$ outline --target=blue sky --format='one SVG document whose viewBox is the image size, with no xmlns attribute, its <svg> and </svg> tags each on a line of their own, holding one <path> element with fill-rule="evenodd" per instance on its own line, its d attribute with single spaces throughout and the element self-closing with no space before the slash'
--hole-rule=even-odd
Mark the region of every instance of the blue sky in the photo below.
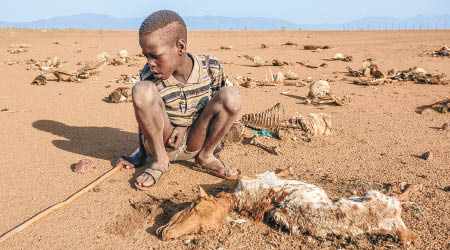
<svg viewBox="0 0 450 250">
<path fill-rule="evenodd" d="M 202 16 L 206 15 L 236 17 L 273 17 L 291 21 L 301 24 L 339 23 L 367 17 L 395 17 L 402 18 L 420 15 L 429 16 L 435 16 L 450 14 L 450 0 L 340 0 L 270 0 L 224 0 L 220 1 L 192 0 L 127 0 L 123 1 L 111 0 L 74 0 L 70 1 L 40 0 L 8 0 L 2 2 L 0 10 L 0 21 L 32 21 L 40 19 L 84 13 L 90 13 L 105 14 L 117 17 L 143 17 L 158 9 L 170 9 L 176 11 L 183 16 Z"/>
</svg>

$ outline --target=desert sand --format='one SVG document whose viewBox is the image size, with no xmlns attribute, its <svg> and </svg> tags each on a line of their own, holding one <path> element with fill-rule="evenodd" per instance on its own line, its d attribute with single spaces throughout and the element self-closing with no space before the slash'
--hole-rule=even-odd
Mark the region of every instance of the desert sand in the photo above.
<svg viewBox="0 0 450 250">
<path fill-rule="evenodd" d="M 422 114 L 415 111 L 419 107 L 450 97 L 450 86 L 420 84 L 404 82 L 374 86 L 352 85 L 352 77 L 346 74 L 346 65 L 358 70 L 366 58 L 372 58 L 385 74 L 391 67 L 401 70 L 416 66 L 435 74 L 444 73 L 450 77 L 450 58 L 433 57 L 423 54 L 450 44 L 450 30 L 429 31 L 190 31 L 188 35 L 188 51 L 194 54 L 211 54 L 222 60 L 226 75 L 247 76 L 262 80 L 269 76 L 269 67 L 273 72 L 293 70 L 303 79 L 328 80 L 335 95 L 351 97 L 351 102 L 344 106 L 322 105 L 305 105 L 304 100 L 310 88 L 282 85 L 251 88 L 238 87 L 243 99 L 242 114 L 263 111 L 278 102 L 283 103 L 287 115 L 314 113 L 326 113 L 332 116 L 332 135 L 312 137 L 312 142 L 303 141 L 295 131 L 283 140 L 268 139 L 266 143 L 279 146 L 282 155 L 273 155 L 257 147 L 240 143 L 226 144 L 220 158 L 238 167 L 245 176 L 291 167 L 295 178 L 322 187 L 332 199 L 364 194 L 373 188 L 387 193 L 386 186 L 400 183 L 423 184 L 423 189 L 414 194 L 410 202 L 403 205 L 402 217 L 408 227 L 420 236 L 412 247 L 418 249 L 449 249 L 450 132 L 440 129 L 445 122 L 450 122 L 450 115 L 430 110 Z M 42 210 L 66 198 L 112 168 L 113 163 L 119 156 L 132 154 L 137 145 L 137 125 L 131 103 L 110 104 L 104 99 L 117 87 L 131 87 L 131 84 L 120 84 L 113 82 L 122 74 L 137 74 L 146 61 L 140 56 L 135 65 L 105 66 L 99 74 L 77 83 L 49 81 L 45 86 L 30 85 L 39 70 L 26 70 L 27 64 L 7 65 L 6 60 L 22 61 L 57 56 L 64 62 L 62 68 L 74 70 L 78 68 L 77 62 L 94 61 L 98 53 L 105 51 L 115 56 L 119 50 L 126 49 L 130 55 L 140 54 L 137 31 L 24 30 L 4 29 L 0 31 L 0 125 L 0 212 L 0 234 L 5 232 Z M 122 170 L 91 191 L 0 244 L 0 249 L 301 249 L 363 248 L 368 249 L 403 248 L 398 238 L 387 235 L 363 235 L 351 238 L 331 235 L 325 238 L 314 238 L 307 235 L 292 235 L 267 223 L 227 221 L 221 231 L 190 235 L 164 242 L 155 235 L 156 228 L 168 222 L 172 215 L 188 206 L 198 195 L 198 185 L 212 195 L 229 187 L 229 182 L 189 169 L 189 163 L 178 164 L 153 188 L 144 192 L 134 189 L 134 180 L 144 169 Z M 237 54 L 244 54 L 289 62 L 293 65 L 253 67 Z M 73 173 L 72 168 L 80 159 L 91 159 L 94 167 L 86 174 Z M 22 54 L 7 53 L 10 44 L 27 43 L 34 46 Z M 314 52 L 302 49 L 306 44 L 329 45 L 335 49 Z M 326 61 L 338 52 L 353 56 L 353 62 Z M 328 64 L 327 68 L 312 69 L 299 65 L 297 61 L 308 62 L 312 65 Z M 430 150 L 434 157 L 426 161 L 419 156 Z M 243 218 L 236 214 L 230 214 L 230 219 Z M 225 50 L 219 47 L 230 45 L 233 49 Z M 281 45 L 289 41 L 299 45 Z M 260 43 L 268 45 L 264 50 Z"/>
</svg>

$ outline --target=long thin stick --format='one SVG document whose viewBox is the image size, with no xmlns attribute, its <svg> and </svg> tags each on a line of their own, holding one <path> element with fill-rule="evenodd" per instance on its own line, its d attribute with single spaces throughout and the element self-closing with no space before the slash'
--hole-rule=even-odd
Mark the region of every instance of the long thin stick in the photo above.
<svg viewBox="0 0 450 250">
<path fill-rule="evenodd" d="M 68 204 L 73 201 L 99 184 L 110 176 L 122 168 L 120 167 L 114 167 L 106 172 L 95 180 L 69 197 L 63 201 L 53 205 L 35 215 L 24 222 L 5 233 L 0 236 L 0 243 L 4 241 L 13 235 L 21 231 L 30 225 L 35 222 L 56 210 Z M 130 156 L 137 154 L 138 149 Z"/>
</svg>

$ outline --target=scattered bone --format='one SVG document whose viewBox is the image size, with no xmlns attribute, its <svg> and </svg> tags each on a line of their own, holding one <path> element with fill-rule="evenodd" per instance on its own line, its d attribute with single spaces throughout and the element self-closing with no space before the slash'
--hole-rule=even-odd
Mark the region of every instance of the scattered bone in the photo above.
<svg viewBox="0 0 450 250">
<path fill-rule="evenodd" d="M 426 151 L 428 152 L 425 152 L 422 156 L 423 159 L 429 161 L 433 159 L 433 155 L 431 151 Z"/>
<path fill-rule="evenodd" d="M 417 235 L 407 228 L 401 217 L 402 206 L 397 198 L 385 195 L 375 190 L 368 191 L 365 196 L 357 197 L 342 198 L 335 201 L 330 200 L 324 190 L 314 185 L 294 180 L 285 180 L 278 178 L 274 172 L 266 172 L 258 175 L 254 178 L 244 177 L 240 179 L 232 193 L 221 193 L 216 197 L 210 197 L 201 188 L 200 193 L 200 199 L 184 210 L 177 213 L 168 223 L 157 230 L 158 235 L 165 240 L 200 231 L 217 230 L 221 228 L 229 212 L 234 209 L 242 215 L 246 215 L 258 221 L 265 219 L 271 220 L 295 234 L 306 233 L 316 237 L 324 237 L 328 234 L 332 234 L 348 236 L 354 236 L 367 233 L 374 233 L 393 234 L 399 237 L 402 243 L 406 246 L 417 239 Z M 411 193 L 417 190 L 417 186 L 412 186 L 400 199 L 408 198 Z"/>
<path fill-rule="evenodd" d="M 29 51 L 27 49 L 19 48 L 14 48 L 12 49 L 8 49 L 7 52 L 11 54 L 17 54 Z"/>
<path fill-rule="evenodd" d="M 388 79 L 402 81 L 411 81 L 416 83 L 431 84 L 447 85 L 450 84 L 450 80 L 445 77 L 445 74 L 439 74 L 435 75 L 427 73 L 423 68 L 415 67 L 414 67 L 407 70 L 400 71 L 396 73 Z"/>
<path fill-rule="evenodd" d="M 289 124 L 290 126 L 299 128 L 305 132 L 306 134 L 314 136 L 319 135 L 327 135 L 331 134 L 332 125 L 331 122 L 331 116 L 323 113 L 315 114 L 316 113 L 311 113 L 306 116 L 301 116 L 303 115 L 298 114 L 293 117 L 289 119 Z"/>
<path fill-rule="evenodd" d="M 82 159 L 76 164 L 73 170 L 73 172 L 84 174 L 87 174 L 93 163 L 91 160 L 87 159 Z"/>
<path fill-rule="evenodd" d="M 296 63 L 306 67 L 309 68 L 316 69 L 320 67 L 318 66 L 310 65 L 310 64 L 306 62 L 302 62 L 298 61 Z"/>
<path fill-rule="evenodd" d="M 273 67 L 274 66 L 280 66 L 289 65 L 289 63 L 285 61 L 280 61 L 276 59 L 273 59 L 271 63 Z"/>
<path fill-rule="evenodd" d="M 279 147 L 275 146 L 268 146 L 259 141 L 257 136 L 255 135 L 251 140 L 249 144 L 254 145 L 261 148 L 266 151 L 272 154 L 276 155 L 280 155 L 281 153 Z"/>
<path fill-rule="evenodd" d="M 53 75 L 56 77 L 56 81 L 60 82 L 61 81 L 77 82 L 81 79 L 87 79 L 91 76 L 99 73 L 102 67 L 108 63 L 107 59 L 100 54 L 97 58 L 101 58 L 97 62 L 91 63 L 87 63 L 81 68 L 74 72 L 62 69 L 58 67 L 60 63 L 60 59 L 56 57 L 51 61 L 52 67 L 40 67 L 41 71 L 38 77 L 35 78 L 35 80 L 39 80 L 37 82 L 33 81 L 32 84 L 36 84 L 43 75 L 43 79 L 48 80 L 48 75 Z"/>
<path fill-rule="evenodd" d="M 30 44 L 13 44 L 9 47 L 12 48 L 30 48 L 33 46 Z"/>
<path fill-rule="evenodd" d="M 44 76 L 46 75 L 40 74 L 39 75 L 35 77 L 33 81 L 32 80 L 31 84 L 38 85 L 46 85 L 47 81 L 46 77 Z"/>
<path fill-rule="evenodd" d="M 450 98 L 448 98 L 441 101 L 436 102 L 430 105 L 427 105 L 419 106 L 417 109 L 418 112 L 424 114 L 427 110 L 431 109 L 437 111 L 441 113 L 445 113 L 450 112 Z"/>
<path fill-rule="evenodd" d="M 445 74 L 435 75 L 430 74 L 426 72 L 423 68 L 415 67 L 405 70 L 396 72 L 394 69 L 389 70 L 387 76 L 382 72 L 378 69 L 377 65 L 372 63 L 373 59 L 368 59 L 363 63 L 363 67 L 359 70 L 354 70 L 347 66 L 348 74 L 359 78 L 353 81 L 354 84 L 363 85 L 378 85 L 386 83 L 391 83 L 395 81 L 410 81 L 418 83 L 431 84 L 435 84 L 448 85 L 450 82 L 446 77 L 445 79 Z"/>
<path fill-rule="evenodd" d="M 116 83 L 133 84 L 138 81 L 138 77 L 132 74 L 121 74 L 119 78 L 115 80 Z"/>
<path fill-rule="evenodd" d="M 352 56 L 343 55 L 342 53 L 336 53 L 332 58 L 332 60 L 338 60 L 348 62 L 352 61 Z"/>
<path fill-rule="evenodd" d="M 227 50 L 231 50 L 233 47 L 230 45 L 226 46 L 221 46 L 220 49 Z"/>
<path fill-rule="evenodd" d="M 349 96 L 347 95 L 343 98 L 339 98 L 332 94 L 331 89 L 327 81 L 323 80 L 319 80 L 310 86 L 310 90 L 307 97 L 306 102 L 306 104 L 334 104 L 340 106 L 346 105 L 350 100 Z"/>
<path fill-rule="evenodd" d="M 432 56 L 445 56 L 450 57 L 450 48 L 447 46 L 442 47 L 440 50 L 437 51 L 434 51 L 432 54 Z"/>
<path fill-rule="evenodd" d="M 283 126 L 283 122 L 285 121 L 284 114 L 284 109 L 281 103 L 276 103 L 273 107 L 262 112 L 256 113 L 246 114 L 242 116 L 241 121 L 242 124 L 248 127 L 259 130 L 264 129 L 281 139 L 280 136 L 280 131 Z"/>
<path fill-rule="evenodd" d="M 129 58 L 129 54 L 128 54 L 127 50 L 121 50 L 118 52 L 118 56 L 123 59 L 125 59 Z"/>
<path fill-rule="evenodd" d="M 109 96 L 109 101 L 112 103 L 131 102 L 132 100 L 132 92 L 130 88 L 126 87 L 118 87 L 120 88 L 116 88 Z"/>
<path fill-rule="evenodd" d="M 289 80 L 298 80 L 299 78 L 299 76 L 294 72 L 290 70 L 285 74 L 286 79 Z"/>
<path fill-rule="evenodd" d="M 305 45 L 304 48 L 304 50 L 311 50 L 326 49 L 331 49 L 332 47 L 327 45 L 323 46 L 317 45 Z"/>
<path fill-rule="evenodd" d="M 306 116 L 298 115 L 289 119 L 285 119 L 283 106 L 278 102 L 275 106 L 262 112 L 250 114 L 246 114 L 242 116 L 241 121 L 242 124 L 248 127 L 259 130 L 265 129 L 270 133 L 280 139 L 283 139 L 284 134 L 287 129 L 299 129 L 310 135 L 329 135 L 331 132 L 331 116 L 322 113 L 316 114 L 311 113 Z"/>
<path fill-rule="evenodd" d="M 291 46 L 297 46 L 297 44 L 290 41 L 288 41 L 285 43 L 280 45 Z"/>
</svg>

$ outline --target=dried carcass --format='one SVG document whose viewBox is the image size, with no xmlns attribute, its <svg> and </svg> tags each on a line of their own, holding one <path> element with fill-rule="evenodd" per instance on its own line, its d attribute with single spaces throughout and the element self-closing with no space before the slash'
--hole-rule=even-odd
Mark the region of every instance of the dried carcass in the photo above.
<svg viewBox="0 0 450 250">
<path fill-rule="evenodd" d="M 285 61 L 281 61 L 277 59 L 273 59 L 272 61 L 267 61 L 262 58 L 258 56 L 252 56 L 244 54 L 245 55 L 238 55 L 238 57 L 242 57 L 251 61 L 255 64 L 253 65 L 257 67 L 264 66 L 280 66 L 289 65 L 289 63 Z"/>
<path fill-rule="evenodd" d="M 30 48 L 33 46 L 30 44 L 13 44 L 9 47 L 14 48 Z"/>
<path fill-rule="evenodd" d="M 114 80 L 116 83 L 133 84 L 137 82 L 139 78 L 139 77 L 132 74 L 121 74 L 119 78 Z"/>
<path fill-rule="evenodd" d="M 304 50 L 312 50 L 327 49 L 331 49 L 332 47 L 327 45 L 321 46 L 323 45 L 304 45 Z"/>
<path fill-rule="evenodd" d="M 407 70 L 400 71 L 395 73 L 391 76 L 389 78 L 390 80 L 403 81 L 411 81 L 416 83 L 431 84 L 448 85 L 450 82 L 450 80 L 446 78 L 445 74 L 435 74 L 435 75 L 427 73 L 423 68 L 415 67 L 414 67 Z"/>
<path fill-rule="evenodd" d="M 323 237 L 329 234 L 352 236 L 363 234 L 392 234 L 398 236 L 404 245 L 408 245 L 418 238 L 416 234 L 407 228 L 401 217 L 402 208 L 401 201 L 407 201 L 412 192 L 421 188 L 417 185 L 411 185 L 404 191 L 408 195 L 388 196 L 376 190 L 368 191 L 365 196 L 344 198 L 334 201 L 330 200 L 324 190 L 317 186 L 299 181 L 281 179 L 273 172 L 266 172 L 253 178 L 243 177 L 239 179 L 237 185 L 231 193 L 222 192 L 216 197 L 208 196 L 202 189 L 199 199 L 188 208 L 177 213 L 168 223 L 157 230 L 158 235 L 164 240 L 175 238 L 190 233 L 196 233 L 202 230 L 217 230 L 221 228 L 228 213 L 233 209 L 238 211 L 241 215 L 245 215 L 259 221 L 267 219 L 295 234 L 307 233 L 315 237 Z"/>
<path fill-rule="evenodd" d="M 342 106 L 346 104 L 350 101 L 350 100 L 347 94 L 347 96 L 343 98 L 339 98 L 332 94 L 331 89 L 328 82 L 324 80 L 319 80 L 312 84 L 306 100 L 306 104 L 335 104 L 339 106 Z"/>
<path fill-rule="evenodd" d="M 49 67 L 45 66 L 40 66 L 41 72 L 37 78 L 43 78 L 48 81 L 48 75 L 53 75 L 56 77 L 56 81 L 60 82 L 61 81 L 77 82 L 81 79 L 87 79 L 91 76 L 97 74 L 101 71 L 102 67 L 108 63 L 107 58 L 102 56 L 98 56 L 99 60 L 95 62 L 91 63 L 87 63 L 76 71 L 75 72 L 62 69 L 63 68 L 59 67 L 60 63 L 59 59 L 55 60 L 56 56 L 52 62 L 53 66 Z M 37 84 L 34 80 L 31 84 Z"/>
<path fill-rule="evenodd" d="M 341 53 L 336 53 L 332 58 L 332 60 L 338 60 L 348 62 L 352 61 L 352 56 L 344 55 Z"/>
<path fill-rule="evenodd" d="M 248 127 L 260 130 L 264 129 L 281 139 L 282 137 L 282 130 L 286 127 L 285 120 L 285 116 L 284 109 L 281 103 L 276 103 L 273 107 L 262 112 L 256 113 L 247 114 L 243 115 L 241 119 L 241 123 Z"/>
<path fill-rule="evenodd" d="M 442 47 L 440 50 L 437 51 L 434 51 L 432 54 L 432 56 L 443 56 L 450 57 L 450 48 L 447 46 Z"/>
<path fill-rule="evenodd" d="M 243 115 L 240 122 L 244 125 L 251 128 L 261 130 L 263 129 L 274 135 L 280 139 L 282 139 L 287 129 L 298 129 L 303 131 L 309 135 L 327 135 L 331 133 L 331 116 L 322 113 L 318 114 L 314 114 L 312 113 L 306 116 L 297 115 L 289 119 L 285 118 L 284 108 L 280 102 L 273 106 L 273 107 L 262 112 Z"/>
<path fill-rule="evenodd" d="M 298 114 L 289 119 L 289 124 L 291 128 L 298 128 L 304 131 L 306 134 L 314 136 L 319 135 L 327 135 L 331 134 L 332 125 L 331 122 L 331 116 L 327 114 L 321 113 L 311 113 L 305 116 Z"/>
<path fill-rule="evenodd" d="M 446 113 L 450 112 L 450 98 L 448 98 L 441 101 L 436 102 L 430 105 L 424 105 L 417 108 L 417 110 L 419 113 L 423 113 L 427 110 L 431 109 L 437 111 L 441 113 Z"/>
<path fill-rule="evenodd" d="M 126 87 L 118 87 L 120 88 L 116 88 L 109 96 L 109 102 L 113 103 L 130 102 L 132 101 L 132 91 L 130 88 Z"/>
</svg>

